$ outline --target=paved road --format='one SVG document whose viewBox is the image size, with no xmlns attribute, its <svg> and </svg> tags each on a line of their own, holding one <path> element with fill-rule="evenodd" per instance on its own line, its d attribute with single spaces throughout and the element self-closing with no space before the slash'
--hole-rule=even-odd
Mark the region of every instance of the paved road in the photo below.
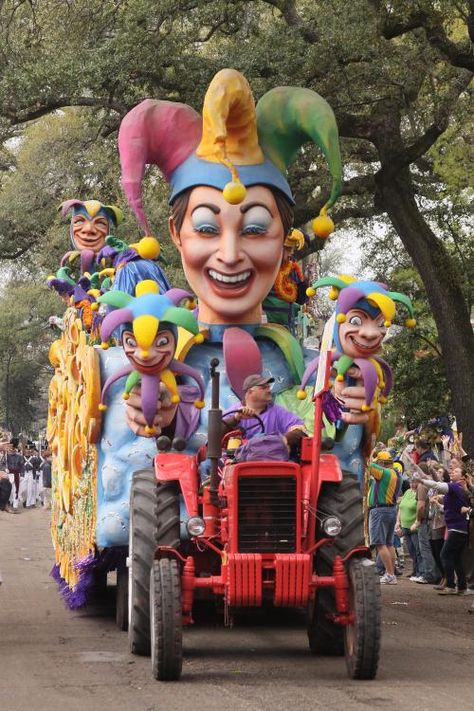
<svg viewBox="0 0 474 711">
<path fill-rule="evenodd" d="M 47 512 L 35 509 L 16 516 L 0 513 L 0 565 L 5 583 L 0 587 L 0 708 L 4 711 L 169 711 L 194 709 L 244 711 L 331 709 L 337 711 L 377 709 L 412 711 L 473 708 L 474 616 L 466 613 L 474 598 L 442 598 L 428 587 L 404 581 L 397 586 L 383 589 L 383 650 L 378 678 L 372 682 L 353 682 L 346 677 L 344 660 L 313 658 L 309 655 L 304 628 L 298 619 L 281 613 L 280 619 L 267 620 L 265 626 L 249 621 L 242 627 L 226 630 L 208 620 L 186 632 L 184 669 L 181 682 L 164 684 L 152 681 L 149 659 L 129 656 L 126 634 L 119 632 L 105 607 L 72 613 L 65 609 L 48 574 L 52 564 Z"/>
</svg>

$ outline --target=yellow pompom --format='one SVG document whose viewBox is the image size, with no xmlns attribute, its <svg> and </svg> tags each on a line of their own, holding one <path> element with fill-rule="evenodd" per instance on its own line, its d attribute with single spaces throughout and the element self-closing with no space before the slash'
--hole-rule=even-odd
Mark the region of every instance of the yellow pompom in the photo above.
<svg viewBox="0 0 474 711">
<path fill-rule="evenodd" d="M 331 287 L 328 296 L 329 299 L 334 301 L 337 300 L 339 294 L 339 290 L 337 288 L 333 287 Z"/>
<path fill-rule="evenodd" d="M 140 257 L 144 259 L 156 260 L 160 253 L 160 245 L 157 239 L 151 236 L 144 236 L 138 243 L 135 247 Z"/>
<path fill-rule="evenodd" d="M 93 302 L 92 304 L 91 302 L 91 310 L 93 311 L 97 311 L 99 308 L 99 304 L 97 302 Z"/>
<path fill-rule="evenodd" d="M 157 430 L 156 429 L 155 427 L 151 427 L 147 425 L 146 427 L 145 425 L 145 432 L 146 434 L 151 435 L 155 434 Z"/>
<path fill-rule="evenodd" d="M 391 321 L 389 320 L 385 320 L 384 322 L 384 326 L 387 328 L 389 328 L 391 325 Z"/>
<path fill-rule="evenodd" d="M 122 399 L 126 401 L 130 398 L 130 394 L 128 392 L 124 392 L 122 395 Z"/>
<path fill-rule="evenodd" d="M 231 181 L 224 186 L 223 192 L 223 196 L 225 200 L 229 203 L 233 205 L 240 204 L 245 198 L 247 192 L 245 186 L 240 182 L 235 181 Z"/>
<path fill-rule="evenodd" d="M 100 403 L 98 406 L 99 411 L 103 412 L 107 410 L 107 405 L 103 404 L 105 403 Z"/>
<path fill-rule="evenodd" d="M 180 398 L 179 395 L 176 394 L 171 397 L 171 402 L 175 404 L 179 403 L 180 402 Z"/>
<path fill-rule="evenodd" d="M 379 396 L 378 400 L 380 404 L 386 404 L 388 400 L 387 401 L 387 397 L 383 396 Z"/>
<path fill-rule="evenodd" d="M 334 224 L 332 220 L 328 215 L 322 213 L 312 221 L 312 227 L 313 231 L 316 236 L 324 239 L 328 237 L 334 230 Z"/>
<path fill-rule="evenodd" d="M 338 374 L 336 377 L 336 381 L 341 382 L 345 381 L 344 380 L 344 376 L 342 374 Z"/>
<path fill-rule="evenodd" d="M 346 314 L 342 313 L 338 313 L 340 314 L 337 314 L 336 319 L 337 323 L 341 324 L 345 322 L 346 320 Z"/>
<path fill-rule="evenodd" d="M 87 291 L 87 294 L 93 296 L 94 298 L 98 298 L 101 294 L 100 290 L 92 288 Z"/>
<path fill-rule="evenodd" d="M 408 328 L 414 328 L 416 325 L 416 319 L 412 318 L 410 318 L 405 321 L 405 326 Z"/>
<path fill-rule="evenodd" d="M 308 287 L 306 290 L 306 294 L 308 297 L 312 297 L 315 296 L 316 292 L 316 290 L 312 287 Z"/>
<path fill-rule="evenodd" d="M 205 406 L 205 402 L 203 400 L 197 399 L 194 401 L 194 405 L 197 409 L 201 409 Z"/>
<path fill-rule="evenodd" d="M 298 390 L 296 394 L 298 399 L 301 400 L 302 400 L 306 399 L 307 395 L 306 391 L 304 390 Z"/>
<path fill-rule="evenodd" d="M 109 343 L 104 341 L 102 341 L 100 345 L 100 346 L 103 350 L 107 350 L 109 347 Z"/>
<path fill-rule="evenodd" d="M 135 295 L 138 297 L 142 296 L 146 294 L 158 294 L 160 293 L 158 284 L 154 280 L 149 279 L 138 282 L 135 288 Z"/>
<path fill-rule="evenodd" d="M 194 343 L 200 345 L 198 344 L 202 344 L 204 341 L 204 337 L 202 333 L 199 333 L 194 336 Z"/>
<path fill-rule="evenodd" d="M 371 407 L 369 405 L 365 404 L 363 405 L 362 405 L 361 409 L 363 412 L 367 412 L 371 410 Z"/>
<path fill-rule="evenodd" d="M 47 283 L 56 278 L 57 277 L 53 274 L 48 276 L 46 282 L 47 280 Z"/>
</svg>

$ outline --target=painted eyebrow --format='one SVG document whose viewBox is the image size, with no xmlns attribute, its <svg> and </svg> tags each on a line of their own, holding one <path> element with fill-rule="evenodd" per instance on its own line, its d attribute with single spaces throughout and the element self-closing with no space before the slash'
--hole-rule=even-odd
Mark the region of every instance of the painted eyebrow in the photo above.
<svg viewBox="0 0 474 711">
<path fill-rule="evenodd" d="M 255 201 L 256 202 L 252 202 L 245 205 L 240 208 L 241 213 L 244 214 L 252 208 L 255 207 L 262 207 L 272 216 L 271 212 L 265 204 Z"/>
<path fill-rule="evenodd" d="M 209 203 L 203 203 L 198 205 L 193 209 L 192 214 L 198 209 L 204 207 L 210 209 L 215 215 L 220 214 L 221 210 L 220 209 L 217 205 Z"/>
</svg>

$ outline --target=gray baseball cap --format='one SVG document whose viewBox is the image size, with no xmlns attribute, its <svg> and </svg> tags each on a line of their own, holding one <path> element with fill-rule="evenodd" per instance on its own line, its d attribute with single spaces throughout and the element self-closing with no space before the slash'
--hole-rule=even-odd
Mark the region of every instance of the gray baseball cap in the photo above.
<svg viewBox="0 0 474 711">
<path fill-rule="evenodd" d="M 247 392 L 250 388 L 262 385 L 271 384 L 276 380 L 272 377 L 266 377 L 259 374 L 253 374 L 246 377 L 243 383 L 243 393 Z"/>
</svg>

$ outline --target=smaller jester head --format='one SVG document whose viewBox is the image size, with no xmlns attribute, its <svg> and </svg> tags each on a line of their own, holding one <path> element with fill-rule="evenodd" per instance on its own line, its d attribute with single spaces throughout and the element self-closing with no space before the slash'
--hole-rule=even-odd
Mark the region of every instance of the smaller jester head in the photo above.
<svg viewBox="0 0 474 711">
<path fill-rule="evenodd" d="M 178 299 L 182 294 L 180 290 L 172 290 L 164 294 L 160 294 L 158 285 L 153 280 L 144 280 L 137 285 L 135 297 L 120 291 L 109 291 L 98 298 L 98 303 L 105 303 L 119 309 L 108 314 L 104 319 L 101 326 L 102 348 L 107 348 L 107 343 L 113 331 L 119 326 L 125 326 L 122 336 L 122 343 L 127 357 L 138 371 L 147 374 L 157 373 L 165 369 L 173 359 L 177 341 L 177 326 L 181 327 L 193 334 L 195 343 L 201 343 L 203 339 L 196 319 L 188 309 L 176 306 L 174 301 L 175 291 Z"/>
<path fill-rule="evenodd" d="M 410 299 L 404 294 L 389 291 L 387 286 L 379 282 L 359 280 L 345 275 L 341 275 L 337 277 L 325 277 L 314 283 L 307 291 L 309 296 L 314 296 L 317 288 L 331 286 L 329 298 L 336 301 L 336 320 L 334 332 L 334 342 L 338 351 L 352 358 L 366 358 L 374 355 L 379 351 L 387 330 L 392 323 L 396 313 L 396 303 L 401 303 L 409 313 L 409 317 L 404 324 L 411 329 L 417 324 L 413 317 L 413 309 Z"/>
<path fill-rule="evenodd" d="M 89 200 L 83 201 L 76 199 L 64 201 L 60 206 L 61 215 L 65 217 L 72 209 L 70 232 L 71 242 L 76 250 L 90 250 L 96 254 L 104 246 L 106 237 L 111 231 L 111 227 L 116 227 L 123 221 L 123 214 L 121 209 L 113 205 L 105 205 L 96 200 Z"/>
</svg>

